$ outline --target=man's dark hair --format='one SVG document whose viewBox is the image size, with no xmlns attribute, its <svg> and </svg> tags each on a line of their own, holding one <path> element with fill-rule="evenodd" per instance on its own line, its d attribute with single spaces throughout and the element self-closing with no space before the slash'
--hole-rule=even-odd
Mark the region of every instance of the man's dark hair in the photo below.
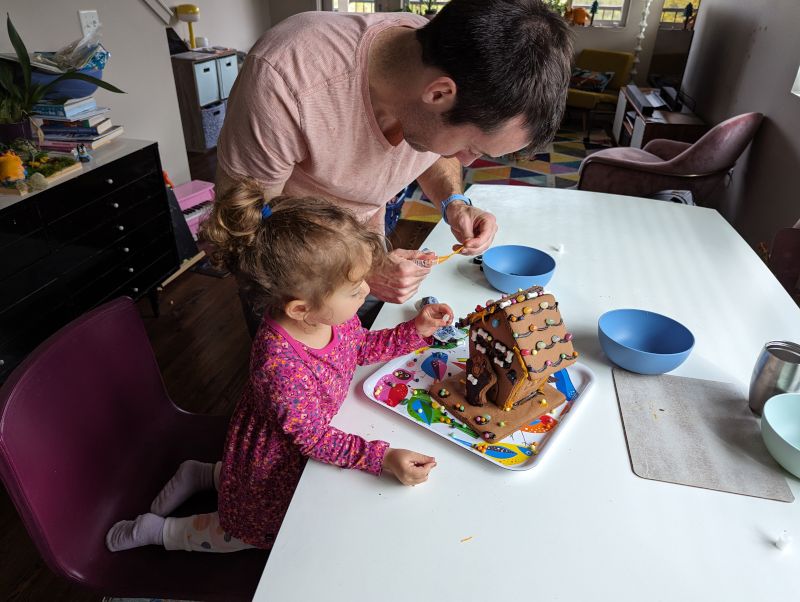
<svg viewBox="0 0 800 602">
<path fill-rule="evenodd" d="M 427 25 L 415 32 L 422 47 L 422 60 L 425 65 L 440 69 L 453 79 L 457 87 L 455 106 L 443 116 L 448 124 L 471 123 L 490 133 L 512 117 L 523 116 L 531 135 L 530 149 L 540 149 L 552 139 L 562 119 L 571 70 L 572 42 L 567 23 L 538 0 L 451 0 Z"/>
</svg>

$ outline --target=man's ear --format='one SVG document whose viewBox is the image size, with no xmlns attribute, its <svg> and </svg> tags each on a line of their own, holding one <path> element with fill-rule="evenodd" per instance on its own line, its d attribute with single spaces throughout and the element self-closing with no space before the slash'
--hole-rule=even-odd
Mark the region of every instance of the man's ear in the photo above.
<svg viewBox="0 0 800 602">
<path fill-rule="evenodd" d="M 444 113 L 450 110 L 455 103 L 456 95 L 456 84 L 450 77 L 444 76 L 439 76 L 427 84 L 423 90 L 422 95 L 422 102 L 432 108 L 438 113 Z"/>
<path fill-rule="evenodd" d="M 291 319 L 303 321 L 309 312 L 309 304 L 304 300 L 292 300 L 285 305 L 284 312 Z"/>
</svg>

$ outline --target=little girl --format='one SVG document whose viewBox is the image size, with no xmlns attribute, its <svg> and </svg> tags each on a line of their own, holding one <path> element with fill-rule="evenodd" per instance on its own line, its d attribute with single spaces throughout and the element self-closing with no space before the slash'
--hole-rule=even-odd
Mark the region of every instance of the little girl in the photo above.
<svg viewBox="0 0 800 602">
<path fill-rule="evenodd" d="M 161 545 L 170 550 L 230 552 L 252 547 L 271 548 L 307 458 L 375 474 L 387 471 L 407 486 L 425 482 L 436 460 L 409 450 L 390 448 L 386 441 L 368 441 L 330 426 L 348 391 L 356 366 L 386 361 L 429 344 L 433 332 L 451 322 L 452 310 L 445 304 L 426 305 L 415 318 L 394 328 L 372 332 L 362 328 L 355 314 L 370 290 L 365 280 L 373 266 L 384 260 L 386 253 L 382 238 L 358 222 L 350 213 L 326 201 L 310 198 L 278 198 L 265 205 L 259 186 L 246 180 L 217 201 L 202 234 L 216 249 L 214 258 L 246 278 L 265 316 L 252 347 L 248 381 L 230 423 L 222 461 L 215 464 L 186 460 L 152 503 L 150 513 L 113 525 L 105 540 L 111 552 L 147 545 Z M 167 516 L 196 491 L 213 487 L 218 488 L 219 512 L 182 518 Z"/>
</svg>

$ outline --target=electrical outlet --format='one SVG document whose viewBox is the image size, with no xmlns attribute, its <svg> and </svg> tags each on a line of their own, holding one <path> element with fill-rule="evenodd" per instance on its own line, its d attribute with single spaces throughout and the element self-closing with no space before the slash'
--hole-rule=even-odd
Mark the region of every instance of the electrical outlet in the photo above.
<svg viewBox="0 0 800 602">
<path fill-rule="evenodd" d="M 89 34 L 100 26 L 99 18 L 97 10 L 79 10 L 78 13 L 83 37 Z"/>
</svg>

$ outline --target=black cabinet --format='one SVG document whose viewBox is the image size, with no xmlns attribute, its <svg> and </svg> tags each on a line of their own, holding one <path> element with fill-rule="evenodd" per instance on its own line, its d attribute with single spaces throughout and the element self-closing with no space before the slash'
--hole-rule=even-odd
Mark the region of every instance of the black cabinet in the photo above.
<svg viewBox="0 0 800 602">
<path fill-rule="evenodd" d="M 50 188 L 0 208 L 0 383 L 4 380 L 17 364 L 37 345 L 60 327 L 91 308 L 112 298 L 125 295 L 137 299 L 152 291 L 179 266 L 157 144 L 120 139 L 112 149 L 96 151 L 97 165 L 90 164 L 85 172 Z"/>
</svg>

